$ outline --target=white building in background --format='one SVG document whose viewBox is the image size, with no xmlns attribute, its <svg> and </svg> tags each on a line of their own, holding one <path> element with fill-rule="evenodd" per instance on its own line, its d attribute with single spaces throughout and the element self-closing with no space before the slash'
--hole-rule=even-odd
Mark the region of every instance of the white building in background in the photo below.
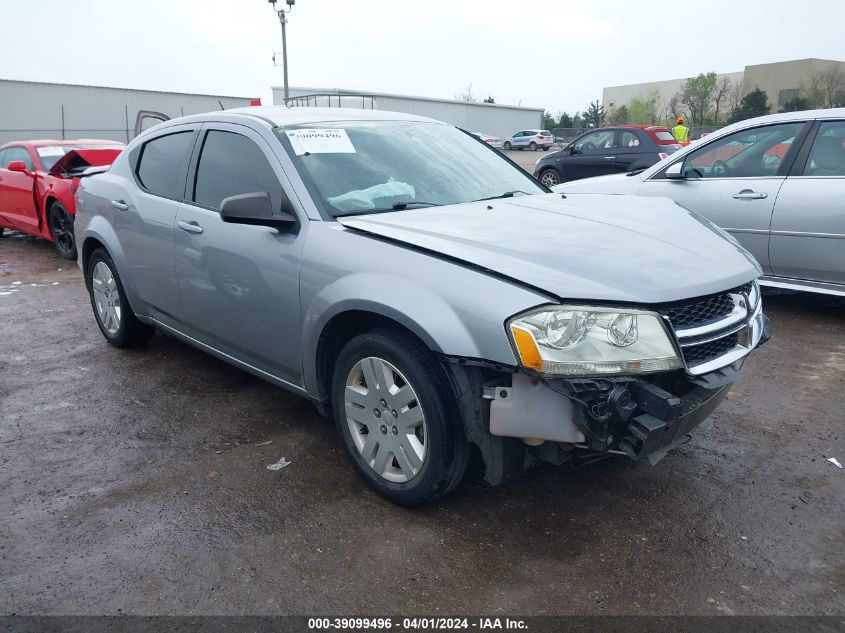
<svg viewBox="0 0 845 633">
<path fill-rule="evenodd" d="M 289 104 L 294 107 L 346 107 L 385 110 L 422 116 L 446 122 L 468 131 L 485 133 L 504 138 L 524 129 L 538 129 L 543 127 L 544 109 L 497 104 L 475 103 L 453 100 L 339 89 L 291 87 Z M 282 87 L 273 87 L 273 103 L 280 105 L 284 103 L 284 93 Z"/>
<path fill-rule="evenodd" d="M 166 92 L 95 86 L 35 82 L 0 79 L 0 144 L 15 140 L 48 139 L 98 138 L 128 142 L 133 136 L 137 113 L 142 110 L 159 112 L 171 118 L 192 114 L 252 105 L 253 98 Z"/>
</svg>

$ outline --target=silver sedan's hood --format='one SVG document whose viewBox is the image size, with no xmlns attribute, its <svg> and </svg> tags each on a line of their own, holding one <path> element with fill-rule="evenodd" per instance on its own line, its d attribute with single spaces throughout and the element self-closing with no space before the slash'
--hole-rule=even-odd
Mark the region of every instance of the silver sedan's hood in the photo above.
<svg viewBox="0 0 845 633">
<path fill-rule="evenodd" d="M 741 285 L 763 273 L 752 256 L 712 223 L 667 199 L 612 195 L 573 195 L 547 194 L 361 216 L 338 218 L 343 227 L 376 235 L 453 258 L 533 286 L 561 299 L 641 303 L 660 303 L 723 291 Z"/>
</svg>

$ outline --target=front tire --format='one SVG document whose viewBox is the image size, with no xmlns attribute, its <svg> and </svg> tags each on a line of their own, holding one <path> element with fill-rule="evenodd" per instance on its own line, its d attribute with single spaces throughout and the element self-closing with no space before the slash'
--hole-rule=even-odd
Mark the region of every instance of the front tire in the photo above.
<svg viewBox="0 0 845 633">
<path fill-rule="evenodd" d="M 532 141 L 529 145 L 529 149 L 533 152 L 537 150 L 537 146 L 538 147 L 536 143 Z"/>
<path fill-rule="evenodd" d="M 73 260 L 77 258 L 77 253 L 73 228 L 73 218 L 60 202 L 54 202 L 51 206 L 48 213 L 48 220 L 51 233 L 55 247 L 60 257 Z"/>
<path fill-rule="evenodd" d="M 539 179 L 541 183 L 550 188 L 551 187 L 560 184 L 560 179 L 557 173 L 552 167 L 541 172 Z"/>
<path fill-rule="evenodd" d="M 100 247 L 92 253 L 87 264 L 85 274 L 92 307 L 98 326 L 109 344 L 121 348 L 137 346 L 148 341 L 155 333 L 155 328 L 140 322 L 132 311 L 113 262 L 107 251 Z"/>
<path fill-rule="evenodd" d="M 466 470 L 470 450 L 461 431 L 462 426 L 455 412 L 454 397 L 441 368 L 430 352 L 410 336 L 390 328 L 380 328 L 353 338 L 347 343 L 338 356 L 332 383 L 331 399 L 334 418 L 345 449 L 353 464 L 368 486 L 389 500 L 404 506 L 418 506 L 450 492 L 461 480 Z"/>
<path fill-rule="evenodd" d="M 506 141 L 503 145 L 503 149 L 507 151 L 510 151 L 512 148 L 511 143 Z"/>
</svg>

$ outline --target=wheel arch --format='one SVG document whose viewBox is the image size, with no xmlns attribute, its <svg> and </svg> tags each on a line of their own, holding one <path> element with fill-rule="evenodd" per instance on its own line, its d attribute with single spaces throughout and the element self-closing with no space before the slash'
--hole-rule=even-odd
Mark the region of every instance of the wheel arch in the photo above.
<svg viewBox="0 0 845 633">
<path fill-rule="evenodd" d="M 92 253 L 99 247 L 104 248 L 111 258 L 113 262 L 130 306 L 134 314 L 139 315 L 138 307 L 144 305 L 139 297 L 134 281 L 128 273 L 125 255 L 120 242 L 111 224 L 101 216 L 94 216 L 83 232 L 80 256 L 80 261 L 87 286 L 87 267 Z"/>
</svg>

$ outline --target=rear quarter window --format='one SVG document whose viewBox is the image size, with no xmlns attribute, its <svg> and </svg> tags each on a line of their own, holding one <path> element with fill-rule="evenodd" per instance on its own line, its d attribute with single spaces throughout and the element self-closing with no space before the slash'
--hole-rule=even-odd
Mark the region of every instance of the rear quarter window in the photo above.
<svg viewBox="0 0 845 633">
<path fill-rule="evenodd" d="M 674 137 L 669 131 L 665 130 L 651 131 L 650 133 L 657 143 L 666 144 L 673 144 L 678 142 Z"/>
<path fill-rule="evenodd" d="M 193 145 L 194 137 L 194 131 L 185 131 L 154 138 L 143 145 L 136 171 L 137 180 L 142 187 L 150 193 L 164 197 L 179 200 L 183 198 L 187 165 Z"/>
</svg>

